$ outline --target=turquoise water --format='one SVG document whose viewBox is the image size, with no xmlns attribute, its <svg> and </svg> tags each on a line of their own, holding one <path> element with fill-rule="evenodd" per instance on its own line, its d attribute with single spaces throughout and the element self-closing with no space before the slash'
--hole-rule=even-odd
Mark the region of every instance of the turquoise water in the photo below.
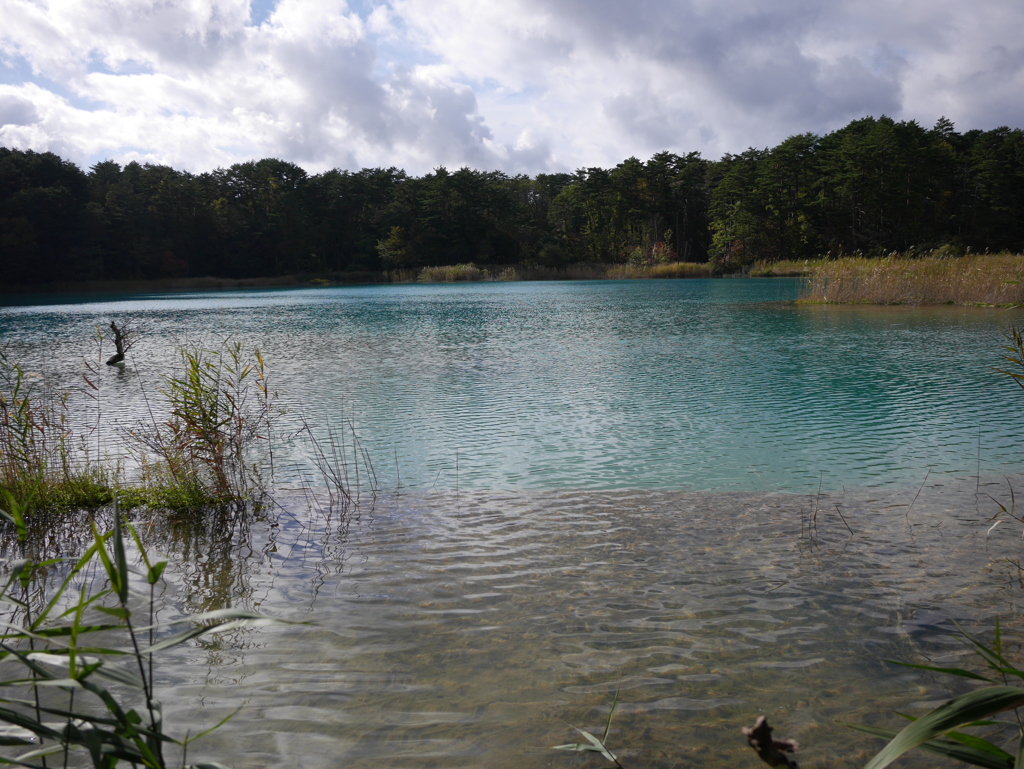
<svg viewBox="0 0 1024 769">
<path fill-rule="evenodd" d="M 793 306 L 799 283 L 788 280 L 692 280 L 688 281 L 423 285 L 97 297 L 22 297 L 0 309 L 0 336 L 33 384 L 72 388 L 72 409 L 98 450 L 116 453 L 124 429 L 161 417 L 160 376 L 173 372 L 178 343 L 234 337 L 262 348 L 285 411 L 277 427 L 275 502 L 257 515 L 208 510 L 192 518 L 137 511 L 136 525 L 152 552 L 170 560 L 159 618 L 230 605 L 311 624 L 211 637 L 168 652 L 158 663 L 158 692 L 171 733 L 197 732 L 242 709 L 188 754 L 238 767 L 556 767 L 598 766 L 598 759 L 553 752 L 551 746 L 581 739 L 569 724 L 601 733 L 616 692 L 620 693 L 609 742 L 628 767 L 756 766 L 738 730 L 766 712 L 780 736 L 800 740 L 802 766 L 862 767 L 882 744 L 840 725 L 845 721 L 899 728 L 894 710 L 920 715 L 963 690 L 959 680 L 884 664 L 883 659 L 978 669 L 977 662 L 953 636 L 953 620 L 987 638 L 1000 617 L 1006 653 L 1020 661 L 1024 645 L 1020 522 L 991 523 L 1022 485 L 1018 429 L 1024 393 L 999 373 L 1002 333 L 1018 314 L 977 308 L 850 308 Z M 317 502 L 301 480 L 311 450 L 295 431 L 304 419 L 318 436 L 356 431 L 372 459 L 381 492 L 346 510 Z M 145 332 L 123 372 L 98 364 L 112 351 L 95 334 L 113 318 L 138 324 Z M 66 516 L 32 522 L 54 553 L 75 552 L 90 535 L 87 518 Z M 905 767 L 932 767 L 930 755 L 904 758 Z M 13 542 L 0 540 L 0 555 L 19 557 Z"/>
<path fill-rule="evenodd" d="M 74 384 L 85 360 L 101 357 L 93 336 L 111 318 L 140 324 L 146 331 L 123 374 L 104 369 L 82 412 L 101 407 L 121 425 L 149 418 L 161 373 L 170 372 L 176 343 L 197 337 L 212 342 L 231 335 L 262 348 L 287 412 L 281 424 L 282 457 L 302 458 L 304 449 L 284 438 L 302 417 L 321 432 L 353 421 L 383 486 L 484 489 L 560 489 L 666 488 L 806 491 L 821 478 L 827 487 L 920 483 L 926 473 L 997 474 L 1016 470 L 1020 452 L 1015 427 L 1024 402 L 1013 383 L 992 371 L 1000 362 L 1002 334 L 1017 312 L 971 308 L 804 307 L 787 303 L 798 294 L 798 281 L 777 279 L 409 285 L 99 297 L 47 297 L 43 304 L 26 297 L 0 311 L 0 335 L 31 368 L 61 372 Z"/>
</svg>

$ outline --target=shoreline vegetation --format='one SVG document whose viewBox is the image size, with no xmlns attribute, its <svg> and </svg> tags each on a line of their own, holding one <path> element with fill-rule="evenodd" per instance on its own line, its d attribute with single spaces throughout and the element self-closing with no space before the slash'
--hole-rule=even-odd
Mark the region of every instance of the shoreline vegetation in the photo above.
<svg viewBox="0 0 1024 769">
<path fill-rule="evenodd" d="M 849 257 L 833 261 L 821 261 L 810 266 L 799 302 L 809 304 L 932 305 L 1015 307 L 1024 305 L 1024 255 L 1004 253 L 945 258 L 931 256 L 920 258 L 901 258 L 896 256 L 880 259 Z"/>
<path fill-rule="evenodd" d="M 468 263 L 400 270 L 299 273 L 277 276 L 244 278 L 196 277 L 114 280 L 66 281 L 5 286 L 2 294 L 148 293 L 273 288 L 295 288 L 361 285 L 425 283 L 543 281 L 708 278 L 717 277 L 713 266 L 707 263 L 679 262 L 649 265 L 582 263 L 558 267 L 519 265 L 480 265 Z"/>
<path fill-rule="evenodd" d="M 736 277 L 768 278 L 796 277 L 805 279 L 798 304 L 945 305 L 1010 307 L 1024 305 L 1024 254 L 1003 253 L 950 256 L 941 249 L 927 254 L 895 253 L 879 258 L 852 256 L 799 260 L 761 261 L 744 270 L 725 274 L 707 263 L 678 262 L 652 265 L 583 263 L 560 267 L 459 264 L 403 270 L 302 274 L 257 278 L 172 278 L 119 281 L 86 281 L 5 287 L 6 294 L 145 293 L 280 288 L 301 288 L 355 285 L 515 281 L 672 279 Z"/>
</svg>

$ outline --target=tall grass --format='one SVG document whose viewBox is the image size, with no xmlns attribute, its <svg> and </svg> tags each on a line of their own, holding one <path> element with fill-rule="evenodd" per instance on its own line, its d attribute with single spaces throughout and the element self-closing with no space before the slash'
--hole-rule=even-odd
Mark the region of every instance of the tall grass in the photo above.
<svg viewBox="0 0 1024 769">
<path fill-rule="evenodd" d="M 145 484 L 172 491 L 186 499 L 206 500 L 220 503 L 245 499 L 264 489 L 262 473 L 268 459 L 272 466 L 271 429 L 275 410 L 272 404 L 265 364 L 259 349 L 245 350 L 240 342 L 226 340 L 212 350 L 195 343 L 179 349 L 182 373 L 166 378 L 162 392 L 170 407 L 170 419 L 138 427 L 130 432 L 131 446 L 136 450 Z"/>
<path fill-rule="evenodd" d="M 676 263 L 645 265 L 587 263 L 570 264 L 563 267 L 551 267 L 536 265 L 518 265 L 504 269 L 497 279 L 526 281 L 539 280 L 604 280 L 676 278 L 704 278 L 713 276 L 713 268 L 705 263 L 674 262 Z"/>
<path fill-rule="evenodd" d="M 760 261 L 753 264 L 747 274 L 751 277 L 803 277 L 812 275 L 818 269 L 827 263 L 827 259 L 815 259 L 813 260 L 781 260 L 772 262 L 766 261 Z"/>
<path fill-rule="evenodd" d="M 628 279 L 669 279 L 692 278 L 708 278 L 713 276 L 713 269 L 711 265 L 704 263 L 673 262 L 675 263 L 632 265 L 634 264 L 616 265 L 609 265 L 606 274 L 606 278 L 615 280 Z"/>
<path fill-rule="evenodd" d="M 1004 253 L 992 255 L 978 255 L 949 258 L 908 258 L 892 257 L 876 259 L 848 257 L 815 265 L 799 301 L 809 303 L 852 303 L 898 305 L 921 305 L 944 304 L 1005 306 L 1024 303 L 1024 255 Z"/>
<path fill-rule="evenodd" d="M 109 503 L 113 497 L 112 489 L 117 485 L 120 468 L 102 465 L 80 450 L 81 435 L 76 435 L 72 427 L 68 404 L 69 393 L 55 390 L 44 376 L 29 373 L 11 359 L 7 348 L 0 348 L 0 485 L 14 493 L 31 508 L 52 507 L 95 506 Z"/>
<path fill-rule="evenodd" d="M 625 263 L 619 264 L 579 263 L 556 267 L 538 265 L 482 266 L 470 263 L 443 266 L 425 267 L 418 270 L 394 270 L 384 274 L 387 281 L 393 283 L 406 283 L 413 282 L 430 283 L 476 281 L 600 280 L 679 278 L 706 278 L 715 275 L 711 265 L 704 263 L 675 262 L 666 264 L 637 265 Z"/>
<path fill-rule="evenodd" d="M 417 278 L 418 282 L 467 282 L 484 280 L 490 277 L 489 273 L 479 268 L 474 263 L 464 263 L 452 265 L 429 267 L 422 268 Z"/>
</svg>

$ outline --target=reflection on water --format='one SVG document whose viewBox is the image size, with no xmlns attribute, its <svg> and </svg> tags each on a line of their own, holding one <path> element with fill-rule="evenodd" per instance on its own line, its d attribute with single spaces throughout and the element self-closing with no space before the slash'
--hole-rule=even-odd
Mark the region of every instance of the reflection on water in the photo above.
<svg viewBox="0 0 1024 769">
<path fill-rule="evenodd" d="M 205 739 L 196 754 L 240 767 L 431 766 L 577 766 L 586 760 L 546 749 L 575 739 L 565 722 L 598 731 L 617 688 L 621 694 L 611 739 L 627 766 L 735 766 L 751 760 L 738 729 L 764 711 L 785 735 L 804 743 L 804 765 L 862 765 L 878 744 L 836 724 L 836 719 L 893 725 L 892 709 L 918 711 L 954 694 L 950 680 L 884 665 L 882 658 L 975 666 L 952 635 L 952 619 L 983 631 L 1001 616 L 1013 655 L 1019 652 L 1020 532 L 1006 525 L 985 536 L 995 504 L 984 493 L 1008 500 L 1008 486 L 943 480 L 916 491 L 795 495 L 661 491 L 406 493 L 384 497 L 347 519 L 305 509 L 303 496 L 281 500 L 286 512 L 260 520 L 161 523 L 145 529 L 151 547 L 169 552 L 175 565 L 163 617 L 228 604 L 313 624 L 240 633 L 176 651 L 159 668 L 168 723 L 183 729 L 212 723 L 242 704 L 246 707 L 223 730 Z"/>
</svg>

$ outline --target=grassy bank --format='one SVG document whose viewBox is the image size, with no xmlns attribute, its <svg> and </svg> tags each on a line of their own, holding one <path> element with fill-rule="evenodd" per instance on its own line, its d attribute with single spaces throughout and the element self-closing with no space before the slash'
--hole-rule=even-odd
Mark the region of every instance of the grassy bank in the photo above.
<svg viewBox="0 0 1024 769">
<path fill-rule="evenodd" d="M 799 301 L 805 303 L 829 303 L 904 305 L 937 305 L 941 304 L 1007 306 L 1024 304 L 1024 254 L 975 255 L 953 258 L 912 258 L 894 257 L 874 259 L 848 257 L 832 261 L 814 263 Z"/>
<path fill-rule="evenodd" d="M 645 265 L 582 263 L 558 267 L 531 265 L 478 265 L 471 263 L 387 271 L 359 271 L 314 273 L 252 278 L 231 278 L 199 277 L 144 280 L 59 282 L 40 284 L 4 286 L 4 293 L 14 294 L 33 293 L 146 293 L 278 288 L 325 287 L 329 286 L 401 283 L 434 283 L 491 281 L 583 280 L 685 278 L 712 278 L 712 269 L 705 263 L 680 263 Z"/>
</svg>

